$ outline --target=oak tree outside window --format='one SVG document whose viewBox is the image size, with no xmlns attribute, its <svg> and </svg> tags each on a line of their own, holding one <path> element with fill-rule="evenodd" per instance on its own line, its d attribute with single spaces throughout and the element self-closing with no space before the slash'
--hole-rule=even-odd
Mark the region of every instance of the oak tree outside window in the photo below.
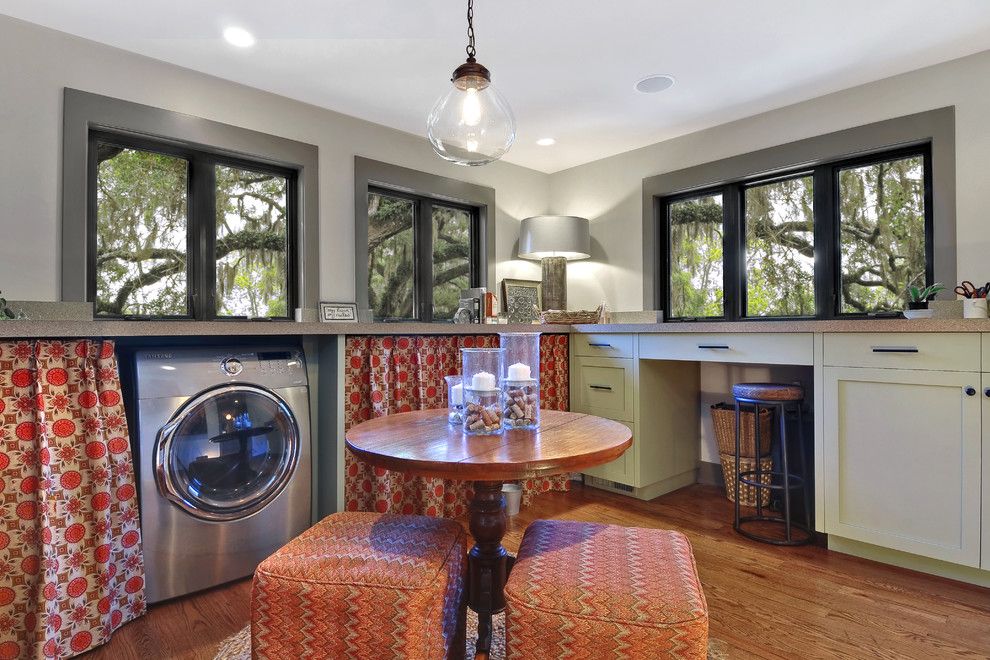
<svg viewBox="0 0 990 660">
<path fill-rule="evenodd" d="M 458 306 L 461 289 L 475 286 L 480 276 L 478 241 L 478 213 L 477 208 L 373 187 L 368 194 L 368 298 L 375 320 L 389 321 L 398 320 L 440 321 L 451 320 Z"/>
<path fill-rule="evenodd" d="M 96 303 L 96 315 L 189 318 L 261 317 L 288 318 L 295 305 L 294 253 L 296 172 L 156 142 L 94 131 L 90 136 L 90 239 L 89 296 Z"/>
<path fill-rule="evenodd" d="M 920 146 L 827 163 L 805 170 L 764 178 L 739 181 L 660 199 L 660 236 L 666 235 L 666 268 L 660 284 L 668 319 L 717 318 L 824 318 L 896 311 L 905 308 L 908 285 L 931 283 L 934 274 L 930 146 Z"/>
</svg>

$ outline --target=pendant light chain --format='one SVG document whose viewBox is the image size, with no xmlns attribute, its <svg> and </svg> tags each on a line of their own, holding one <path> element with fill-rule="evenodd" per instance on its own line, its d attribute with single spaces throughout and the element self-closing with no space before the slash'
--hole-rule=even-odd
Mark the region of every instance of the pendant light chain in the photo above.
<svg viewBox="0 0 990 660">
<path fill-rule="evenodd" d="M 468 0 L 467 20 L 468 22 L 468 38 L 469 42 L 466 51 L 469 61 L 474 61 L 476 53 L 475 44 L 475 38 L 473 22 L 473 18 L 474 14 L 473 9 L 473 0 Z"/>
</svg>

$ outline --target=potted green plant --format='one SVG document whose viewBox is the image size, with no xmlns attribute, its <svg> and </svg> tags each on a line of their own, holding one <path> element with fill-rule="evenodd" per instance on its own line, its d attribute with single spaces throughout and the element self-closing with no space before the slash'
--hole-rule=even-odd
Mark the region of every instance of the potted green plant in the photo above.
<svg viewBox="0 0 990 660">
<path fill-rule="evenodd" d="M 927 318 L 931 316 L 931 311 L 928 309 L 930 300 L 934 298 L 937 294 L 946 288 L 940 283 L 934 283 L 928 286 L 924 287 L 914 285 L 908 286 L 908 296 L 909 294 L 908 308 L 904 313 L 905 317 L 910 318 Z"/>
<path fill-rule="evenodd" d="M 8 305 L 7 300 L 0 295 L 0 321 L 7 320 L 19 320 L 27 318 L 23 312 L 24 311 L 13 311 Z"/>
</svg>

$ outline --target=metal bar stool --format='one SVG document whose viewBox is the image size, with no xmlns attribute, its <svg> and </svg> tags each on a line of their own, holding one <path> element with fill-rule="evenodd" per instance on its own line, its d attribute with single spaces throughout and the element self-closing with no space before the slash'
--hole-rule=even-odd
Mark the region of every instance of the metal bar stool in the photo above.
<svg viewBox="0 0 990 660">
<path fill-rule="evenodd" d="M 732 386 L 735 403 L 735 461 L 736 469 L 734 530 L 752 540 L 778 545 L 790 546 L 807 544 L 814 539 L 814 532 L 810 529 L 811 520 L 810 495 L 808 491 L 808 469 L 805 453 L 802 418 L 803 388 L 798 385 L 767 383 L 742 383 Z M 776 465 L 767 476 L 762 468 L 758 450 L 761 446 L 759 415 L 761 408 L 776 410 L 779 426 L 780 467 Z M 740 471 L 740 404 L 748 404 L 754 407 L 756 460 L 754 470 Z M 800 463 L 800 474 L 792 474 L 789 465 L 787 425 L 787 414 L 789 410 L 796 413 Z M 756 515 L 740 516 L 740 482 L 757 488 Z M 764 513 L 762 490 L 781 492 L 783 500 L 783 516 Z M 784 538 L 774 538 L 744 528 L 745 523 L 780 524 L 784 525 Z M 791 493 L 798 490 L 802 492 L 805 515 L 804 525 L 791 520 Z M 764 483 L 764 476 L 769 477 L 769 483 Z"/>
</svg>

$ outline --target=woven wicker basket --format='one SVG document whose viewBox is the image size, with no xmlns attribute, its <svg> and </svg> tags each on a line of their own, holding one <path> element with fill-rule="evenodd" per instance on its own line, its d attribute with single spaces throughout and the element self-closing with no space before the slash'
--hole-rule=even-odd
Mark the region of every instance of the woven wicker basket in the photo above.
<svg viewBox="0 0 990 660">
<path fill-rule="evenodd" d="M 719 403 L 711 406 L 711 415 L 719 454 L 735 454 L 735 414 L 733 405 L 725 403 Z M 755 430 L 753 406 L 741 406 L 740 419 L 741 426 L 740 437 L 740 457 L 755 458 Z M 760 454 L 764 456 L 770 452 L 772 433 L 772 412 L 768 409 L 760 409 L 760 441 L 761 449 Z"/>
<path fill-rule="evenodd" d="M 719 453 L 726 490 L 727 497 L 730 501 L 735 502 L 735 486 L 736 482 L 735 459 L 734 453 L 730 454 Z M 740 506 L 756 507 L 758 494 L 762 500 L 762 506 L 768 506 L 770 489 L 759 489 L 754 486 L 744 483 L 740 483 Z M 771 457 L 767 456 L 760 459 L 760 467 L 762 471 L 760 482 L 767 485 L 771 484 L 771 477 L 772 461 Z M 756 458 L 740 458 L 740 472 L 756 470 Z"/>
<path fill-rule="evenodd" d="M 581 310 L 573 311 L 553 310 L 539 311 L 539 316 L 541 324 L 580 324 L 605 323 L 605 312 L 604 305 L 600 305 L 596 310 Z"/>
</svg>

